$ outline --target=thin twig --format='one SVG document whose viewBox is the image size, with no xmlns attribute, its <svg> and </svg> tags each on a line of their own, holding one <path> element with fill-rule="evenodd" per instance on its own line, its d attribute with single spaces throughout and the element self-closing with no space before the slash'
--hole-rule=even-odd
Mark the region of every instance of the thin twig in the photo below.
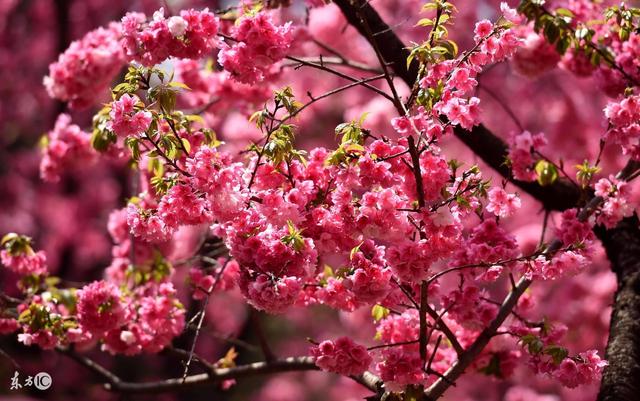
<svg viewBox="0 0 640 401">
<path fill-rule="evenodd" d="M 217 273 L 214 282 L 211 287 L 208 291 L 202 307 L 199 313 L 199 318 L 193 341 L 190 350 L 188 359 L 185 364 L 182 380 L 186 380 L 189 370 L 190 365 L 194 357 L 195 349 L 196 345 L 203 323 L 207 308 L 211 295 L 219 282 L 222 275 L 225 269 L 228 264 L 228 259 Z"/>
<path fill-rule="evenodd" d="M 275 361 L 276 357 L 268 343 L 267 339 L 264 332 L 262 328 L 260 317 L 257 310 L 253 309 L 250 312 L 251 323 L 253 323 L 253 327 L 257 337 L 264 357 L 267 362 Z"/>
</svg>

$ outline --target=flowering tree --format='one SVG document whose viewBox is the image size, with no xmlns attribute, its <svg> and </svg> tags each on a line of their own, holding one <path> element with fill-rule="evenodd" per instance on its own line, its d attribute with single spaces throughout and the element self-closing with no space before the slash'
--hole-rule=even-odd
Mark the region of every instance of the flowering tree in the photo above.
<svg viewBox="0 0 640 401">
<path fill-rule="evenodd" d="M 3 236 L 0 257 L 15 286 L 0 295 L 0 332 L 22 343 L 65 355 L 97 374 L 108 390 L 127 394 L 181 390 L 208 383 L 227 389 L 248 376 L 312 370 L 336 373 L 354 382 L 353 396 L 376 400 L 434 400 L 442 397 L 478 399 L 469 385 L 482 376 L 512 384 L 499 395 L 509 400 L 554 399 L 552 393 L 592 400 L 601 381 L 598 400 L 635 400 L 640 366 L 640 235 L 633 181 L 640 173 L 639 9 L 605 3 L 523 0 L 515 9 L 502 2 L 477 19 L 468 11 L 476 2 L 457 4 L 440 0 L 415 5 L 421 12 L 416 21 L 396 27 L 385 22 L 375 7 L 393 18 L 394 1 L 335 0 L 331 3 L 247 2 L 224 9 L 160 9 L 149 15 L 135 11 L 72 42 L 49 68 L 43 84 L 50 96 L 66 103 L 69 111 L 97 107 L 90 128 L 76 124 L 63 112 L 41 142 L 40 178 L 49 183 L 97 165 L 104 169 L 126 169 L 130 178 L 125 206 L 109 213 L 107 228 L 113 242 L 112 260 L 97 280 L 75 285 L 48 269 L 47 256 L 29 236 L 12 233 Z M 601 256 L 600 241 L 618 281 L 606 357 L 597 351 L 608 323 L 597 325 L 596 340 L 579 341 L 588 319 L 567 320 L 572 308 L 551 299 L 550 287 L 597 309 L 606 307 L 607 296 L 594 300 L 596 278 L 583 292 L 569 291 L 576 282 L 588 282 Z M 249 360 L 223 340 L 221 358 L 201 346 L 208 314 L 219 313 L 219 319 L 238 320 L 245 310 L 229 308 L 229 302 L 253 309 L 248 327 L 256 334 L 263 359 Z M 183 361 L 183 375 L 155 381 L 128 381 L 90 357 L 97 352 L 134 358 L 141 354 L 174 353 Z M 576 122 L 575 111 L 536 111 L 536 98 L 552 98 L 548 90 L 521 100 L 535 78 L 556 69 L 573 81 L 570 96 L 583 104 L 590 126 L 560 125 L 558 114 Z M 292 335 L 288 355 L 275 352 L 260 325 L 271 319 L 309 320 L 312 327 L 321 325 L 326 310 L 337 310 L 346 322 L 310 337 Z M 520 98 L 505 102 L 491 87 L 521 92 Z M 336 126 L 328 116 L 332 108 L 348 110 Z M 558 146 L 565 137 L 577 138 L 582 147 Z M 518 231 L 525 223 L 536 226 L 529 238 Z M 603 108 L 588 98 L 607 95 Z M 581 391 L 550 390 L 549 383 Z M 394 10 L 406 20 L 410 11 Z M 516 70 L 506 77 L 503 66 Z"/>
</svg>

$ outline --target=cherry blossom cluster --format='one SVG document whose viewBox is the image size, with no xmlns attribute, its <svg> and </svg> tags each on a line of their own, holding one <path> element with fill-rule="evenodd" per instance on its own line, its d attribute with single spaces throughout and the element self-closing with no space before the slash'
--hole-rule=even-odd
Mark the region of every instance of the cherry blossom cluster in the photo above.
<svg viewBox="0 0 640 401">
<path fill-rule="evenodd" d="M 520 29 L 519 33 L 523 40 L 522 44 L 511 60 L 511 63 L 516 71 L 520 74 L 527 77 L 532 78 L 539 76 L 545 72 L 555 68 L 558 64 L 561 58 L 553 46 L 546 41 L 543 36 L 536 33 L 531 29 Z"/>
<path fill-rule="evenodd" d="M 31 246 L 31 239 L 27 237 L 11 233 L 2 238 L 2 249 L 0 252 L 0 259 L 3 265 L 14 272 L 20 275 L 37 275 L 46 273 L 47 269 L 46 258 L 45 252 L 41 251 L 35 252 Z"/>
<path fill-rule="evenodd" d="M 487 210 L 497 216 L 504 218 L 513 215 L 521 206 L 520 198 L 515 194 L 508 194 L 503 188 L 495 187 L 488 192 L 488 198 L 489 202 L 487 206 Z"/>
<path fill-rule="evenodd" d="M 562 325 L 550 326 L 545 321 L 539 324 L 515 325 L 510 329 L 521 336 L 520 342 L 530 355 L 529 366 L 535 373 L 554 378 L 568 388 L 574 388 L 580 385 L 591 383 L 599 379 L 603 369 L 607 365 L 606 361 L 600 358 L 595 350 L 584 351 L 574 356 L 568 356 L 568 350 L 556 344 L 564 337 L 568 327 Z"/>
<path fill-rule="evenodd" d="M 429 354 L 436 352 L 429 367 L 432 371 L 426 371 L 420 356 L 419 345 L 420 326 L 418 313 L 414 310 L 408 310 L 399 315 L 390 315 L 379 322 L 377 329 L 377 336 L 386 346 L 381 346 L 374 351 L 378 356 L 376 367 L 377 372 L 391 391 L 396 391 L 410 384 L 420 384 L 427 385 L 434 380 L 433 371 L 442 374 L 456 358 L 456 352 L 450 347 L 438 346 L 439 341 L 432 335 L 428 345 Z M 446 317 L 443 321 L 450 325 L 453 323 Z"/>
<path fill-rule="evenodd" d="M 194 267 L 189 270 L 189 280 L 193 288 L 193 298 L 197 300 L 202 300 L 206 298 L 215 290 L 230 291 L 235 287 L 238 280 L 239 268 L 237 261 L 220 258 L 218 262 L 219 267 L 209 272 L 205 271 L 203 267 Z"/>
<path fill-rule="evenodd" d="M 181 11 L 180 15 L 165 17 L 164 9 L 160 8 L 148 22 L 145 15 L 141 13 L 128 13 L 122 20 L 122 43 L 128 58 L 148 66 L 153 66 L 171 57 L 189 59 L 200 59 L 209 54 L 217 45 L 218 41 L 217 37 L 219 26 L 218 18 L 206 9 L 202 11 L 192 10 Z"/>
<path fill-rule="evenodd" d="M 150 20 L 143 13 L 129 13 L 118 23 L 90 32 L 80 40 L 75 42 L 62 54 L 57 62 L 50 65 L 50 73 L 43 81 L 51 97 L 68 102 L 72 108 L 84 108 L 96 102 L 96 94 L 104 93 L 115 76 L 127 62 L 135 61 L 147 66 L 153 66 L 169 58 L 184 59 L 183 63 L 213 55 L 215 49 L 222 47 L 218 57 L 221 64 L 237 82 L 230 83 L 226 74 L 216 73 L 207 78 L 192 74 L 189 80 L 194 88 L 208 86 L 206 96 L 218 96 L 224 99 L 236 99 L 239 95 L 251 104 L 267 99 L 266 86 L 253 88 L 241 84 L 261 81 L 272 74 L 273 64 L 285 56 L 293 39 L 291 24 L 279 26 L 273 23 L 271 15 L 265 12 L 242 16 L 232 33 L 234 43 L 230 46 L 218 41 L 219 19 L 206 9 L 202 11 L 193 10 L 181 11 L 179 15 L 166 18 L 164 9 L 159 9 Z M 187 71 L 178 64 L 176 72 Z M 199 104 L 208 103 L 209 98 Z"/>
<path fill-rule="evenodd" d="M 111 110 L 109 114 L 110 119 L 107 128 L 114 132 L 117 136 L 124 137 L 139 134 L 144 132 L 149 128 L 152 118 L 151 113 L 147 111 L 139 110 L 145 106 L 140 104 L 140 99 L 134 95 L 124 94 L 120 99 L 116 100 L 111 103 Z"/>
<path fill-rule="evenodd" d="M 634 209 L 631 200 L 631 189 L 627 183 L 618 179 L 613 176 L 600 179 L 594 186 L 596 195 L 604 198 L 604 203 L 597 216 L 598 223 L 602 224 L 606 227 L 611 228 L 624 217 L 632 216 Z"/>
<path fill-rule="evenodd" d="M 324 341 L 311 349 L 310 354 L 316 358 L 316 363 L 321 369 L 349 376 L 362 374 L 367 370 L 372 362 L 372 359 L 364 346 L 354 343 L 353 340 L 347 337 L 341 337 L 334 341 Z"/>
<path fill-rule="evenodd" d="M 254 15 L 243 16 L 233 28 L 232 35 L 234 42 L 232 46 L 223 46 L 218 56 L 218 61 L 232 77 L 243 83 L 252 84 L 262 81 L 270 75 L 273 64 L 284 57 L 293 39 L 292 29 L 290 23 L 280 26 L 275 26 L 269 14 L 259 13 Z"/>
<path fill-rule="evenodd" d="M 121 24 L 113 23 L 107 28 L 99 28 L 86 34 L 82 39 L 73 42 L 65 52 L 60 55 L 58 61 L 49 66 L 49 75 L 44 78 L 44 84 L 50 96 L 69 103 L 71 108 L 83 108 L 95 103 L 96 94 L 103 93 L 110 85 L 113 79 L 125 64 L 126 58 L 120 42 L 121 30 Z"/>
<path fill-rule="evenodd" d="M 454 125 L 459 125 L 467 130 L 478 124 L 480 117 L 479 100 L 476 96 L 467 97 L 478 84 L 475 76 L 488 64 L 498 62 L 512 55 L 520 45 L 520 41 L 515 34 L 513 30 L 493 23 L 487 20 L 482 20 L 475 25 L 475 36 L 476 46 L 458 59 L 446 60 L 429 67 L 427 74 L 419 83 L 424 90 L 435 89 L 440 85 L 444 86 L 439 91 L 442 95 L 434 102 L 433 109 L 438 114 L 446 116 L 447 120 Z"/>
<path fill-rule="evenodd" d="M 40 165 L 40 177 L 46 181 L 53 182 L 58 181 L 62 172 L 67 169 L 89 164 L 96 156 L 95 152 L 90 145 L 90 134 L 81 130 L 79 126 L 71 123 L 71 117 L 66 114 L 60 114 L 57 119 L 54 128 L 44 138 L 44 144 L 43 155 Z"/>
<path fill-rule="evenodd" d="M 578 219 L 576 209 L 569 209 L 562 213 L 562 222 L 560 226 L 556 231 L 557 237 L 563 242 L 563 249 L 550 257 L 545 255 L 541 255 L 532 260 L 522 262 L 520 267 L 524 272 L 525 276 L 536 279 L 553 280 L 568 275 L 572 275 L 581 271 L 589 265 L 591 261 L 591 246 L 594 239 L 594 235 L 592 231 L 592 224 L 588 222 L 583 222 Z"/>
<path fill-rule="evenodd" d="M 74 344 L 81 349 L 87 349 L 99 344 L 105 351 L 130 355 L 142 352 L 159 352 L 183 331 L 186 313 L 177 298 L 176 290 L 170 280 L 174 271 L 161 254 L 168 251 L 166 246 L 154 248 L 144 243 L 136 243 L 133 251 L 125 214 L 121 211 L 115 211 L 110 218 L 109 229 L 115 242 L 112 265 L 107 268 L 105 279 L 91 283 L 77 290 L 56 287 L 57 280 L 47 280 L 46 259 L 43 251 L 34 252 L 28 238 L 14 234 L 7 235 L 3 242 L 2 263 L 8 268 L 26 277 L 18 284 L 22 291 L 29 296 L 17 308 L 18 320 L 3 317 L 3 330 L 8 331 L 22 330 L 17 339 L 26 345 L 37 345 L 46 349 Z"/>
<path fill-rule="evenodd" d="M 610 97 L 617 97 L 623 94 L 627 87 L 636 86 L 640 77 L 638 70 L 638 55 L 640 55 L 640 36 L 632 26 L 637 23 L 634 13 L 624 4 L 612 7 L 608 4 L 596 4 L 580 1 L 572 1 L 561 4 L 560 12 L 545 9 L 544 13 L 557 19 L 564 19 L 566 24 L 562 29 L 571 29 L 567 32 L 572 39 L 562 46 L 556 46 L 544 30 L 534 29 L 534 22 L 518 27 L 519 36 L 524 39 L 524 44 L 514 56 L 512 62 L 518 72 L 529 77 L 536 77 L 558 66 L 580 77 L 592 77 L 599 88 Z M 604 46 L 606 53 L 600 49 L 596 51 L 597 46 Z"/>
<path fill-rule="evenodd" d="M 609 122 L 609 128 L 604 138 L 621 147 L 624 154 L 628 155 L 635 160 L 640 160 L 640 123 L 640 96 L 633 95 L 624 98 L 618 102 L 611 102 L 605 107 L 604 112 Z"/>
<path fill-rule="evenodd" d="M 535 170 L 536 162 L 541 158 L 535 153 L 543 150 L 547 143 L 544 133 L 532 134 L 526 130 L 522 132 L 512 134 L 509 141 L 509 161 L 511 168 L 512 174 L 514 178 L 523 181 L 535 181 L 538 176 Z"/>
</svg>

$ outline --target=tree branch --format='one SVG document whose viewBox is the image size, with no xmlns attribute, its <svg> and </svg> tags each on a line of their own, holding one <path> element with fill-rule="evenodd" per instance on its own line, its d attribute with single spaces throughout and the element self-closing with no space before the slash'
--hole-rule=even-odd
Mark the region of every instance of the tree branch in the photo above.
<svg viewBox="0 0 640 401">
<path fill-rule="evenodd" d="M 185 378 L 181 377 L 149 382 L 129 382 L 125 381 L 104 367 L 87 357 L 76 352 L 71 348 L 59 348 L 55 349 L 60 353 L 69 357 L 93 372 L 102 379 L 106 381 L 104 385 L 105 389 L 113 392 L 126 393 L 144 393 L 149 394 L 176 391 L 199 386 L 215 384 L 228 379 L 235 379 L 247 377 L 297 371 L 319 370 L 312 356 L 291 357 L 266 362 L 257 362 L 230 368 L 218 368 L 210 367 L 209 372 L 200 374 L 190 375 Z M 382 392 L 382 382 L 376 375 L 366 371 L 363 375 L 349 377 L 378 395 Z M 185 350 L 182 354 L 188 354 Z M 210 364 L 204 363 L 205 367 Z"/>
<path fill-rule="evenodd" d="M 640 392 L 640 230 L 638 216 L 634 215 L 623 220 L 614 229 L 606 230 L 602 227 L 596 228 L 596 233 L 603 243 L 613 271 L 616 275 L 618 283 L 611 318 L 609 338 L 605 357 L 610 364 L 604 370 L 598 401 L 630 401 L 637 400 Z"/>
<path fill-rule="evenodd" d="M 217 383 L 227 379 L 235 379 L 245 377 L 293 371 L 318 370 L 313 358 L 309 357 L 292 357 L 269 362 L 258 362 L 239 366 L 232 368 L 220 368 L 208 373 L 199 374 L 187 376 L 186 378 L 174 378 L 161 381 L 136 383 L 120 381 L 107 383 L 105 387 L 109 391 L 128 393 L 156 393 L 176 390 L 191 387 Z"/>
</svg>

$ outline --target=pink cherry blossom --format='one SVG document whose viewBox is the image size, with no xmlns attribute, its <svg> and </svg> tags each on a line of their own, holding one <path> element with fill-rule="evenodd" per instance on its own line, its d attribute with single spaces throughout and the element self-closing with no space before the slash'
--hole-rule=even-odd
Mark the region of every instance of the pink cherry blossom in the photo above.
<svg viewBox="0 0 640 401">
<path fill-rule="evenodd" d="M 503 188 L 495 187 L 488 191 L 488 198 L 489 202 L 487 206 L 487 210 L 499 217 L 503 217 L 503 218 L 511 216 L 521 207 L 521 199 L 515 194 L 508 194 Z"/>
<path fill-rule="evenodd" d="M 110 283 L 103 281 L 96 281 L 80 289 L 77 294 L 78 300 L 77 306 L 79 323 L 88 331 L 99 334 L 110 330 L 116 328 L 123 323 L 126 316 L 125 308 L 121 300 L 121 294 L 117 287 Z"/>
<path fill-rule="evenodd" d="M 369 367 L 372 362 L 372 358 L 369 354 L 364 346 L 354 343 L 353 340 L 347 337 L 341 337 L 334 341 L 324 341 L 310 350 L 311 355 L 316 358 L 316 364 L 323 370 L 332 372 L 348 376 L 356 376 L 362 374 Z"/>
<path fill-rule="evenodd" d="M 119 136 L 124 137 L 140 134 L 144 132 L 148 129 L 152 119 L 151 113 L 147 111 L 136 111 L 136 107 L 140 99 L 134 95 L 124 94 L 119 100 L 111 102 L 110 120 L 107 127 Z"/>
</svg>

